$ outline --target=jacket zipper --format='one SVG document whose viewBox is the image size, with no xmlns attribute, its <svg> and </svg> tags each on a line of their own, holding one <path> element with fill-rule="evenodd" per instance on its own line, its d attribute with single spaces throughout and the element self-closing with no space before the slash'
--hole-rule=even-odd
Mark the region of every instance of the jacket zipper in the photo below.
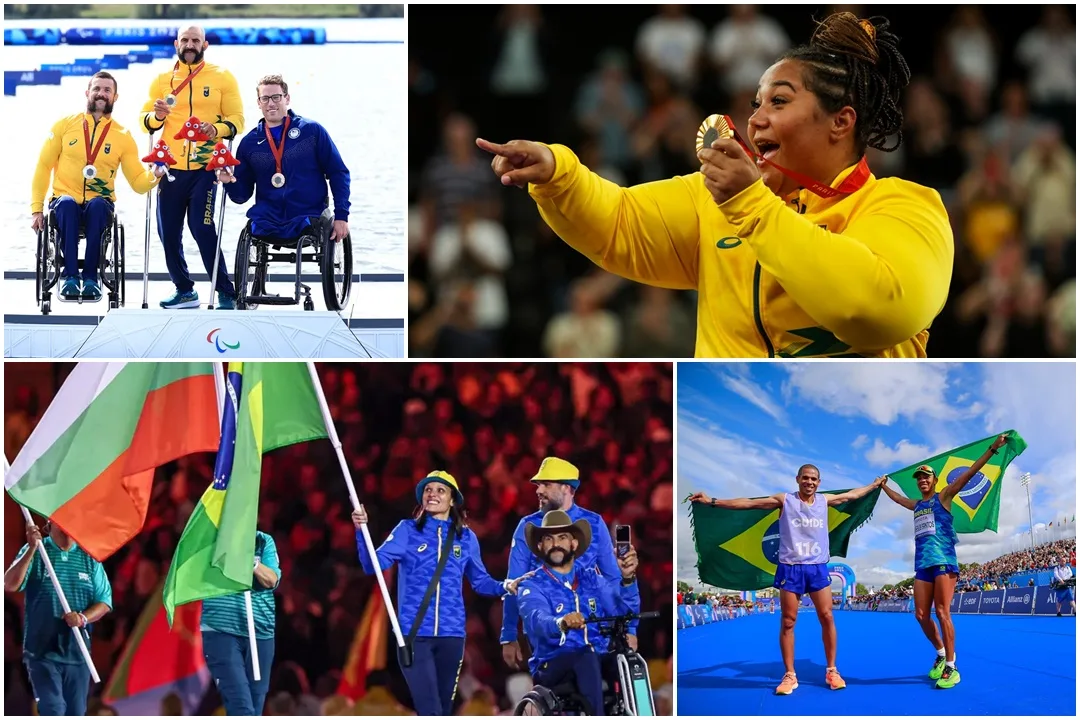
<svg viewBox="0 0 1080 720">
<path fill-rule="evenodd" d="M 439 614 L 439 606 L 441 583 L 441 577 L 436 586 L 435 611 L 434 626 L 434 635 L 438 638 Z M 442 537 L 441 526 L 438 530 L 438 539 L 437 562 L 441 560 L 442 544 Z"/>
<path fill-rule="evenodd" d="M 763 341 L 769 357 L 771 358 L 775 357 L 773 346 L 764 328 L 761 313 L 761 304 L 760 297 L 761 267 L 759 262 L 755 262 L 755 266 L 753 280 L 753 308 L 755 323 L 760 336 Z"/>
</svg>

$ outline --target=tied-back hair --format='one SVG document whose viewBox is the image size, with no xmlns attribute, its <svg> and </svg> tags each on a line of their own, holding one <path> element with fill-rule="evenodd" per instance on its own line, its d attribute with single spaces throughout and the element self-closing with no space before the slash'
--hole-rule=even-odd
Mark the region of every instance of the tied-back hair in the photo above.
<svg viewBox="0 0 1080 720">
<path fill-rule="evenodd" d="M 801 61 L 806 69 L 804 80 L 807 88 L 816 95 L 827 112 L 834 113 L 849 105 L 856 111 L 855 141 L 857 154 L 862 156 L 867 146 L 886 152 L 896 151 L 902 143 L 903 114 L 900 105 L 902 91 L 910 82 L 911 72 L 899 49 L 899 37 L 888 31 L 890 21 L 880 16 L 861 21 L 849 11 L 831 15 L 819 24 L 808 44 L 794 48 L 781 58 Z M 895 145 L 888 145 L 888 139 L 896 135 Z"/>
<path fill-rule="evenodd" d="M 451 505 L 449 513 L 453 536 L 460 540 L 463 531 L 466 526 L 467 513 L 463 508 L 456 505 Z M 422 531 L 430 514 L 424 510 L 422 506 L 418 506 L 414 512 L 413 519 L 417 530 Z"/>
</svg>

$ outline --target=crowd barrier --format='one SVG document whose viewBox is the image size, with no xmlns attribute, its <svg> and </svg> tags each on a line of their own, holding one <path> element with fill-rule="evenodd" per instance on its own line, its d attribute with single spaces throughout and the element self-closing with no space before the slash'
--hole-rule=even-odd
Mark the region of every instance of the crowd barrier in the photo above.
<svg viewBox="0 0 1080 720">
<path fill-rule="evenodd" d="M 952 614 L 1040 615 L 1056 615 L 1056 592 L 1052 587 L 1046 585 L 1037 587 L 1028 587 L 964 593 L 954 595 L 951 607 Z M 913 600 L 908 599 L 881 601 L 875 605 L 867 603 L 852 603 L 850 607 L 854 610 L 876 610 L 880 612 L 914 612 Z M 1063 603 L 1063 611 L 1069 612 L 1069 607 Z"/>
<path fill-rule="evenodd" d="M 679 630 L 689 627 L 694 627 L 737 618 L 745 617 L 751 614 L 765 614 L 770 611 L 767 605 L 764 610 L 754 609 L 750 612 L 745 608 L 736 608 L 734 617 L 729 616 L 726 611 L 715 610 L 709 605 L 678 605 L 676 616 Z"/>
</svg>

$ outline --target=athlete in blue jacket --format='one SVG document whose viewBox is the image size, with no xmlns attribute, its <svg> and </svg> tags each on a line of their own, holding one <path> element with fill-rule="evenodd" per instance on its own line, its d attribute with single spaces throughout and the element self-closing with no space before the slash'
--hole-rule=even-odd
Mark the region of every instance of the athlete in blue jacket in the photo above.
<svg viewBox="0 0 1080 720">
<path fill-rule="evenodd" d="M 609 532 L 601 515 L 582 508 L 574 503 L 574 496 L 580 484 L 579 469 L 568 462 L 554 456 L 544 459 L 537 473 L 530 481 L 535 484 L 539 503 L 539 510 L 523 518 L 516 528 L 511 546 L 508 570 L 508 577 L 521 577 L 542 565 L 525 541 L 525 529 L 528 524 L 541 522 L 545 513 L 555 510 L 565 511 L 573 521 L 584 520 L 590 525 L 593 540 L 576 562 L 579 568 L 593 568 L 604 577 L 610 579 L 618 578 L 620 574 Z M 500 637 L 504 660 L 510 667 L 521 668 L 523 659 L 518 630 L 519 602 L 518 598 L 508 598 L 503 605 L 503 620 Z M 637 621 L 631 624 L 628 640 L 634 649 L 637 644 L 635 634 Z"/>
<path fill-rule="evenodd" d="M 384 570 L 399 562 L 397 607 L 403 633 L 408 635 L 417 619 L 420 605 L 444 552 L 450 552 L 450 556 L 417 632 L 411 667 L 402 667 L 418 716 L 450 715 L 464 652 L 466 629 L 466 615 L 462 592 L 462 578 L 466 575 L 474 591 L 483 595 L 502 597 L 516 592 L 518 581 L 497 581 L 490 576 L 482 562 L 477 538 L 464 524 L 463 497 L 454 478 L 447 472 L 434 471 L 417 484 L 416 496 L 419 507 L 414 518 L 401 521 L 376 551 L 380 568 Z M 359 527 L 369 519 L 362 506 L 353 515 L 361 564 L 366 573 L 373 574 L 375 570 Z"/>
<path fill-rule="evenodd" d="M 289 108 L 288 86 L 279 75 L 263 77 L 258 86 L 258 102 L 264 118 L 241 141 L 234 155 L 240 163 L 231 175 L 222 169 L 217 172 L 217 180 L 224 182 L 228 198 L 237 205 L 247 202 L 254 191 L 255 202 L 246 215 L 252 220 L 252 233 L 258 236 L 292 239 L 300 236 L 305 228 L 319 222 L 332 221 L 332 239 L 339 240 L 347 235 L 350 204 L 350 173 L 329 134 L 319 123 L 297 115 Z M 335 200 L 332 218 L 319 218 L 329 206 L 327 182 Z"/>
<path fill-rule="evenodd" d="M 599 576 L 592 567 L 581 567 L 575 561 L 576 556 L 585 554 L 591 543 L 591 526 L 584 519 L 572 521 L 565 511 L 556 510 L 544 514 L 541 526 L 530 522 L 525 528 L 526 546 L 542 564 L 539 571 L 522 580 L 517 599 L 526 630 L 533 645 L 533 653 L 529 660 L 529 670 L 536 683 L 550 687 L 573 678 L 579 691 L 588 701 L 593 715 L 604 715 L 600 656 L 606 651 L 607 641 L 601 646 L 597 626 L 585 623 L 588 616 L 602 617 L 640 612 L 640 598 L 635 577 L 638 560 L 633 548 L 619 560 L 620 581 Z"/>
</svg>

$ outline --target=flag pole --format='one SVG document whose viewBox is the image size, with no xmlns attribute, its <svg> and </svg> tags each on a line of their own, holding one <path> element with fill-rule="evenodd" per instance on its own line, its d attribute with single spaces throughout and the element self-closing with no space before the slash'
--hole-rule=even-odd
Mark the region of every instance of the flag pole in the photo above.
<svg viewBox="0 0 1080 720">
<path fill-rule="evenodd" d="M 325 424 L 332 445 L 335 449 L 346 483 L 353 509 L 359 510 L 360 504 L 351 475 L 351 471 L 345 458 L 315 366 L 313 362 L 306 362 L 318 400 Z M 398 646 L 404 648 L 404 641 L 394 607 L 391 600 L 367 523 L 361 523 L 361 529 L 366 548 L 376 570 L 376 578 L 388 613 Z"/>
<path fill-rule="evenodd" d="M 258 683 L 261 679 L 260 668 L 258 658 L 258 652 L 255 634 L 251 594 L 250 590 L 246 590 L 244 595 L 248 633 L 253 670 L 253 679 Z M 219 426 L 223 424 L 224 406 L 226 399 L 226 381 L 221 362 L 214 362 L 215 384 L 217 393 L 219 418 Z"/>
<path fill-rule="evenodd" d="M 58 596 L 65 615 L 72 612 L 47 553 L 41 551 L 40 556 L 45 566 L 49 577 Z M 100 679 L 79 627 L 71 627 L 84 660 L 88 667 L 92 678 L 95 683 L 101 683 Z M 33 520 L 28 509 L 20 504 L 21 510 L 27 525 L 34 525 Z M 5 454 L 4 461 L 4 470 L 5 476 L 10 469 L 10 465 Z M 30 553 L 36 552 L 38 546 L 28 549 Z"/>
</svg>

